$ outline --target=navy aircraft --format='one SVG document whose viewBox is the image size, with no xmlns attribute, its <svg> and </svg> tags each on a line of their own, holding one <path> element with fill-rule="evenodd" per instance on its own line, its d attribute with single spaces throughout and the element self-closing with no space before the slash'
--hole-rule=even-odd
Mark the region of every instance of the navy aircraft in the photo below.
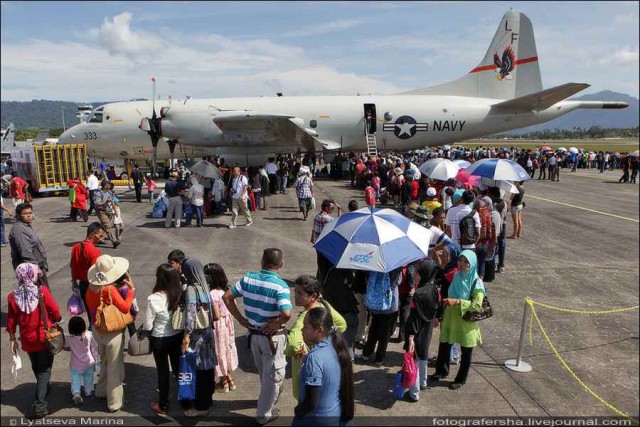
<svg viewBox="0 0 640 427">
<path fill-rule="evenodd" d="M 88 153 L 98 157 L 173 158 L 175 147 L 187 157 L 217 155 L 251 165 L 261 164 L 276 153 L 312 152 L 326 150 L 368 150 L 371 155 L 383 150 L 407 150 L 451 143 L 546 122 L 579 108 L 598 109 L 616 109 L 628 107 L 625 102 L 578 101 L 566 99 L 590 86 L 585 83 L 569 83 L 543 90 L 537 53 L 531 21 L 522 13 L 511 11 L 505 14 L 482 61 L 465 76 L 444 84 L 387 96 L 322 96 L 195 99 L 156 101 L 154 81 L 152 100 L 110 103 L 96 108 L 88 122 L 76 125 L 62 134 L 58 140 L 62 143 L 88 142 Z"/>
</svg>

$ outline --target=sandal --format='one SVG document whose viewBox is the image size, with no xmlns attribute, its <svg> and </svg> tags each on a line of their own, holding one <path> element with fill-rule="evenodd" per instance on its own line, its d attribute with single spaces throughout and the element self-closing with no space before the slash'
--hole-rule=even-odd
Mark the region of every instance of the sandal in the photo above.
<svg viewBox="0 0 640 427">
<path fill-rule="evenodd" d="M 229 391 L 229 384 L 226 379 L 222 379 L 217 385 L 217 388 L 225 393 L 228 393 Z"/>
<path fill-rule="evenodd" d="M 228 378 L 228 384 L 229 390 L 234 391 L 236 390 L 236 385 L 234 380 L 230 378 L 229 380 Z"/>
</svg>

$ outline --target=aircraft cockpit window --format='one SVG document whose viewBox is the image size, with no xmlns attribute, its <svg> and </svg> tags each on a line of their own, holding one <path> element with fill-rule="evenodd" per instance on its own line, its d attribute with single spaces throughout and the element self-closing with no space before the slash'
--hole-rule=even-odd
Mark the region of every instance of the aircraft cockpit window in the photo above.
<svg viewBox="0 0 640 427">
<path fill-rule="evenodd" d="M 103 113 L 101 112 L 95 112 L 91 117 L 89 121 L 89 123 L 102 123 L 103 119 Z"/>
</svg>

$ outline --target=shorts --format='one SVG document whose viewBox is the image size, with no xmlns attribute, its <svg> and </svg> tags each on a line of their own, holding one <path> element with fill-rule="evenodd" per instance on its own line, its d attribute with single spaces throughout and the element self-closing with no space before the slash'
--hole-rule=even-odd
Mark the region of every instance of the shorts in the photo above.
<svg viewBox="0 0 640 427">
<path fill-rule="evenodd" d="M 521 212 L 523 208 L 523 206 L 522 204 L 517 206 L 512 206 L 510 210 L 512 214 L 516 214 Z"/>
<path fill-rule="evenodd" d="M 299 199 L 299 207 L 301 211 L 306 211 L 311 210 L 311 198 L 301 198 L 303 199 Z"/>
</svg>

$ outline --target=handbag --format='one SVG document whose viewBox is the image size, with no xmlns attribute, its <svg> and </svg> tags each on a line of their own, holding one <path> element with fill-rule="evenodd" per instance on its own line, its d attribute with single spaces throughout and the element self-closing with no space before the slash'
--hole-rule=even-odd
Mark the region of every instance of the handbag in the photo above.
<svg viewBox="0 0 640 427">
<path fill-rule="evenodd" d="M 152 353 L 150 342 L 150 331 L 143 330 L 143 325 L 141 325 L 136 331 L 132 336 L 131 334 L 128 344 L 128 355 L 132 356 L 136 356 L 147 355 Z"/>
<path fill-rule="evenodd" d="M 463 320 L 470 322 L 475 322 L 486 319 L 490 318 L 493 314 L 491 306 L 485 291 L 482 303 L 482 309 L 478 312 L 473 312 L 467 311 L 462 317 Z M 470 298 L 472 297 L 475 286 L 478 279 L 475 279 L 470 292 Z"/>
<path fill-rule="evenodd" d="M 103 333 L 113 332 L 122 330 L 134 321 L 129 311 L 122 313 L 117 307 L 113 305 L 111 294 L 109 292 L 109 305 L 105 304 L 103 298 L 103 290 L 100 290 L 100 304 L 97 310 L 94 322 L 94 327 L 99 331 Z"/>
<path fill-rule="evenodd" d="M 45 346 L 51 355 L 54 355 L 58 353 L 63 349 L 65 342 L 65 337 L 63 329 L 56 323 L 52 323 L 50 327 L 48 327 L 49 321 L 44 305 L 43 297 L 40 288 L 38 293 L 39 301 L 39 305 L 43 321 L 45 334 L 44 341 Z"/>
<path fill-rule="evenodd" d="M 178 400 L 193 400 L 196 396 L 196 370 L 195 361 L 197 354 L 192 351 L 188 351 L 180 356 L 180 360 L 178 376 Z"/>
<path fill-rule="evenodd" d="M 211 304 L 202 303 L 200 300 L 200 294 L 196 288 L 196 315 L 194 329 L 205 329 L 211 326 L 212 324 L 210 313 L 210 308 Z M 185 314 L 186 310 L 186 303 L 182 299 L 172 316 L 172 326 L 174 330 L 180 330 L 184 329 L 186 316 Z M 187 285 L 191 287 L 196 285 Z"/>
<path fill-rule="evenodd" d="M 415 383 L 417 379 L 417 368 L 413 352 L 404 352 L 404 362 L 402 368 L 402 384 L 403 388 L 411 388 Z"/>
</svg>

